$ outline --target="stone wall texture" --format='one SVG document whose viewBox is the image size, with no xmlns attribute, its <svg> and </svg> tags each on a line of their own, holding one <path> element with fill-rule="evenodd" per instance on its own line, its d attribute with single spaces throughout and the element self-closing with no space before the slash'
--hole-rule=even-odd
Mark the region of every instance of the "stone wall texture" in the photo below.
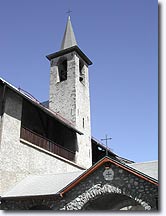
<svg viewBox="0 0 166 216">
<path fill-rule="evenodd" d="M 60 57 L 55 58 L 51 60 L 50 77 L 50 89 L 49 108 L 58 113 L 73 123 L 77 129 L 84 133 L 81 135 L 77 134 L 76 161 L 77 164 L 86 168 L 89 168 L 92 164 L 91 136 L 90 108 L 89 84 L 88 71 L 88 67 L 85 62 L 83 67 L 82 72 L 84 78 L 84 82 L 80 82 L 79 77 L 80 77 L 79 66 L 79 62 L 80 58 L 75 51 L 70 53 L 65 55 L 64 54 L 63 58 L 67 59 L 67 80 L 60 82 L 59 79 L 58 64 Z"/>
<path fill-rule="evenodd" d="M 106 168 L 103 166 L 89 176 L 88 176 L 86 180 L 81 182 L 74 188 L 64 195 L 64 199 L 60 201 L 60 207 L 56 207 L 56 209 L 67 210 L 79 210 L 83 208 L 86 203 L 95 199 L 102 195 L 109 193 L 111 194 L 114 193 L 124 195 L 131 198 L 144 207 L 145 210 L 151 210 L 156 209 L 156 198 L 158 195 L 158 187 L 155 185 L 127 171 L 115 166 L 115 165 L 111 164 L 111 168 L 114 172 L 113 180 L 107 180 L 103 177 L 103 173 Z"/>
</svg>

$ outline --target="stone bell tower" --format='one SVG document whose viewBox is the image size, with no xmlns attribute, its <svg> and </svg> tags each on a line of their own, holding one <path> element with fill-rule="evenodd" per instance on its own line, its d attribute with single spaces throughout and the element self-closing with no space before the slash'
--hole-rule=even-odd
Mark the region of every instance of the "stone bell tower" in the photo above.
<svg viewBox="0 0 166 216">
<path fill-rule="evenodd" d="M 83 133 L 83 135 L 77 134 L 77 145 L 76 150 L 75 163 L 84 167 L 89 168 L 92 164 L 91 134 L 90 109 L 89 83 L 88 72 L 88 66 L 92 64 L 88 57 L 81 51 L 77 44 L 69 15 L 67 22 L 66 27 L 63 38 L 60 51 L 54 53 L 47 56 L 50 61 L 50 85 L 49 104 L 49 108 L 54 111 L 58 113 L 63 117 L 73 123 L 75 127 Z"/>
</svg>

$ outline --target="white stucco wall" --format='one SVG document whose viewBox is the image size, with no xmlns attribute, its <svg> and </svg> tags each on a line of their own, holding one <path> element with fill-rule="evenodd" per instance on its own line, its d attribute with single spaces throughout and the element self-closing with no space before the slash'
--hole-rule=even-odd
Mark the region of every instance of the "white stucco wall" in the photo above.
<svg viewBox="0 0 166 216">
<path fill-rule="evenodd" d="M 0 167 L 1 167 L 0 174 L 1 178 L 0 191 L 0 195 L 6 191 L 14 186 L 18 182 L 22 179 L 30 174 L 52 174 L 78 171 L 82 169 L 75 165 L 71 163 L 61 159 L 52 154 L 47 153 L 32 146 L 26 144 L 20 141 L 21 114 L 22 112 L 22 98 L 15 93 L 8 91 L 7 94 L 5 108 L 5 112 L 2 119 L 3 123 L 2 125 L 1 144 L 1 149 L 0 154 L 1 152 Z"/>
</svg>

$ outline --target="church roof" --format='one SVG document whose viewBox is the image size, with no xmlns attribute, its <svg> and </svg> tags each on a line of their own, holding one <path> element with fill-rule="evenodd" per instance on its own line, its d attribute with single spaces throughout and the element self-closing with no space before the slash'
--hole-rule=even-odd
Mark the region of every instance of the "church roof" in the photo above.
<svg viewBox="0 0 166 216">
<path fill-rule="evenodd" d="M 69 15 L 68 20 L 66 26 L 66 27 L 63 38 L 61 46 L 61 50 L 72 47 L 73 46 L 77 45 L 76 39 L 74 33 L 71 22 L 70 17 Z"/>
<path fill-rule="evenodd" d="M 18 197 L 33 196 L 50 195 L 54 195 L 60 191 L 60 190 L 66 186 L 75 179 L 79 176 L 84 172 L 84 170 L 80 170 L 82 171 L 63 173 L 56 174 L 34 175 L 30 175 L 26 177 L 16 185 L 10 190 L 1 196 L 4 197 Z"/>
<path fill-rule="evenodd" d="M 91 167 L 72 182 L 65 188 L 64 188 L 60 191 L 59 192 L 62 197 L 66 192 L 67 192 L 73 188 L 84 179 L 87 177 L 101 166 L 106 163 L 109 162 L 117 166 L 118 167 L 127 171 L 130 173 L 131 173 L 153 184 L 158 186 L 158 181 L 150 176 L 149 176 L 145 173 L 138 171 L 140 170 L 135 169 L 128 165 L 124 164 L 106 156 L 107 157 L 102 158 L 101 160 Z"/>
<path fill-rule="evenodd" d="M 98 169 L 103 165 L 108 163 L 109 162 L 122 169 L 137 176 L 137 177 L 149 182 L 157 186 L 158 186 L 158 181 L 155 179 L 149 176 L 145 173 L 141 172 L 135 168 L 132 168 L 131 166 L 124 164 L 106 156 L 106 157 L 103 158 L 98 162 L 87 170 L 83 170 L 75 172 L 63 173 L 58 174 L 36 175 L 30 175 L 24 179 L 9 191 L 3 195 L 2 194 L 2 198 L 20 197 L 52 195 L 60 195 L 61 197 L 66 193 L 72 189 L 82 181 Z"/>
<path fill-rule="evenodd" d="M 147 161 L 149 162 L 145 162 L 135 163 L 129 164 L 129 166 L 141 172 L 145 173 L 149 176 L 155 179 L 158 179 L 158 161 Z"/>
<path fill-rule="evenodd" d="M 102 150 L 97 152 L 99 152 L 99 155 L 100 159 L 104 157 L 106 154 L 106 150 L 107 152 L 109 157 L 114 158 L 122 163 L 131 164 L 135 163 L 134 162 L 134 161 L 124 158 L 116 154 L 108 147 L 107 147 L 102 143 L 94 137 L 92 135 L 91 139 L 92 145 L 92 149 L 94 148 L 93 146 L 95 146 L 95 148 Z M 95 158 L 95 152 L 96 152 L 95 150 L 97 149 L 94 149 L 94 153 L 92 158 L 95 159 L 94 156 Z M 95 162 L 97 161 L 93 161 L 91 162 Z M 97 159 L 98 161 L 98 156 Z"/>
</svg>

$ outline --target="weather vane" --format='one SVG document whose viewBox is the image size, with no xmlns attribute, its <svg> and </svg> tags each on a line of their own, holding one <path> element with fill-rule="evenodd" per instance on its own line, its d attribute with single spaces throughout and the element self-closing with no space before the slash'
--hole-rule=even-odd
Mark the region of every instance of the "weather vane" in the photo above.
<svg viewBox="0 0 166 216">
<path fill-rule="evenodd" d="M 113 139 L 109 137 L 109 138 L 106 136 L 108 135 L 104 136 L 107 137 L 105 139 L 101 139 L 101 141 L 106 141 L 106 156 L 108 156 L 108 150 L 107 141 Z"/>
</svg>

